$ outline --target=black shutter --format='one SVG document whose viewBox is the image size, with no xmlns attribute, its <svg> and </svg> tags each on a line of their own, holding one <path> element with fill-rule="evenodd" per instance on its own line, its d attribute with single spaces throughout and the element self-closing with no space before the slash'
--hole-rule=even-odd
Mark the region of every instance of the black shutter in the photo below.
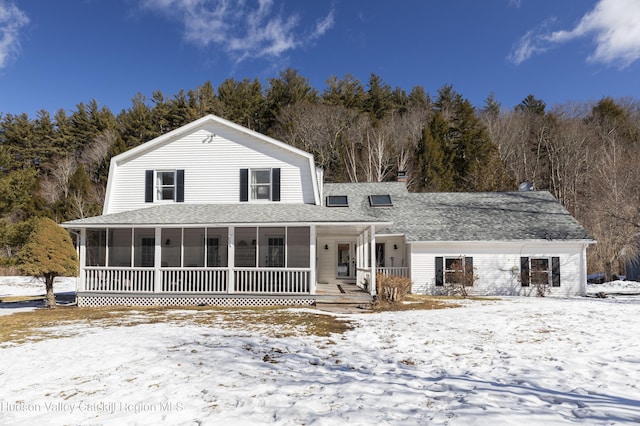
<svg viewBox="0 0 640 426">
<path fill-rule="evenodd" d="M 184 202 L 184 170 L 177 170 L 176 173 L 176 202 Z"/>
<path fill-rule="evenodd" d="M 560 287 L 561 283 L 560 282 L 560 258 L 558 257 L 552 257 L 552 286 L 555 287 Z"/>
<path fill-rule="evenodd" d="M 444 284 L 443 257 L 436 257 L 435 260 L 436 283 L 436 286 L 443 286 Z"/>
<path fill-rule="evenodd" d="M 529 264 L 529 258 L 527 257 L 521 257 L 520 265 L 521 275 L 521 286 L 525 287 L 529 287 L 530 283 Z"/>
<path fill-rule="evenodd" d="M 272 171 L 272 201 L 280 201 L 281 197 L 281 183 L 280 185 L 281 177 L 281 168 L 273 168 Z"/>
<path fill-rule="evenodd" d="M 474 271 L 473 270 L 473 258 L 471 257 L 465 257 L 465 282 L 467 286 L 473 286 L 474 281 L 473 276 Z M 470 276 L 466 276 L 466 274 L 470 274 Z"/>
<path fill-rule="evenodd" d="M 154 176 L 154 171 L 152 170 L 146 170 L 145 173 L 145 202 L 148 203 L 152 203 L 154 198 L 153 196 L 154 184 L 153 180 Z"/>
<path fill-rule="evenodd" d="M 248 200 L 248 175 L 249 170 L 247 169 L 240 169 L 240 202 L 247 202 Z"/>
</svg>

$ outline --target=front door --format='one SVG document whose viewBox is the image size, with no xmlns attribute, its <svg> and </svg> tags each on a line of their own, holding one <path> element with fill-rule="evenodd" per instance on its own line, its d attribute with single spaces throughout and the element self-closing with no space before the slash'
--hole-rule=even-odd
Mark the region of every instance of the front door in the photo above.
<svg viewBox="0 0 640 426">
<path fill-rule="evenodd" d="M 355 279 L 355 243 L 337 243 L 337 264 L 336 277 L 339 279 Z"/>
</svg>

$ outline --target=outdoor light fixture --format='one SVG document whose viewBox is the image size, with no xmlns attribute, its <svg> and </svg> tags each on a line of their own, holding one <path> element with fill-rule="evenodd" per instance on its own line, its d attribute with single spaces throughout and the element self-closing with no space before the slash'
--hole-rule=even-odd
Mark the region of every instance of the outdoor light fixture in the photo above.
<svg viewBox="0 0 640 426">
<path fill-rule="evenodd" d="M 171 240 L 170 239 L 166 239 L 165 244 L 167 246 L 169 246 L 171 244 Z"/>
<path fill-rule="evenodd" d="M 329 249 L 328 245 L 326 244 L 325 243 L 324 249 L 327 250 Z"/>
<path fill-rule="evenodd" d="M 397 250 L 398 248 L 397 244 L 394 244 L 393 247 L 394 250 Z"/>
</svg>

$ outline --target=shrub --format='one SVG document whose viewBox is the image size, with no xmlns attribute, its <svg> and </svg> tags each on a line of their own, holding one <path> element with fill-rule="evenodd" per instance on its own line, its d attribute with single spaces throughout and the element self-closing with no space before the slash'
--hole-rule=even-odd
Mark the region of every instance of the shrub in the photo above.
<svg viewBox="0 0 640 426">
<path fill-rule="evenodd" d="M 380 274 L 376 274 L 376 288 L 379 300 L 387 302 L 394 302 L 403 300 L 405 296 L 410 293 L 411 287 L 411 280 L 406 277 Z"/>
</svg>

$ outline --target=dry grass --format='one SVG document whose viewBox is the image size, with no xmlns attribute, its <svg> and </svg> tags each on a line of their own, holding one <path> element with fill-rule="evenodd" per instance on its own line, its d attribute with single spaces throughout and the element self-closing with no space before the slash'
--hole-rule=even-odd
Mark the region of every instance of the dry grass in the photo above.
<svg viewBox="0 0 640 426">
<path fill-rule="evenodd" d="M 453 302 L 457 298 L 447 297 L 414 295 L 406 295 L 403 302 L 379 302 L 373 305 L 374 312 L 393 311 L 424 310 L 454 308 L 462 306 Z"/>
<path fill-rule="evenodd" d="M 323 337 L 343 333 L 353 327 L 349 321 L 331 316 L 274 307 L 264 308 L 244 308 L 186 307 L 177 308 L 159 307 L 107 307 L 97 308 L 59 307 L 55 309 L 39 309 L 0 316 L 0 343 L 8 342 L 21 343 L 46 339 L 72 336 L 80 332 L 77 327 L 106 327 L 119 326 L 126 327 L 157 323 L 189 323 L 218 328 L 254 331 L 275 337 L 310 335 Z"/>
</svg>

